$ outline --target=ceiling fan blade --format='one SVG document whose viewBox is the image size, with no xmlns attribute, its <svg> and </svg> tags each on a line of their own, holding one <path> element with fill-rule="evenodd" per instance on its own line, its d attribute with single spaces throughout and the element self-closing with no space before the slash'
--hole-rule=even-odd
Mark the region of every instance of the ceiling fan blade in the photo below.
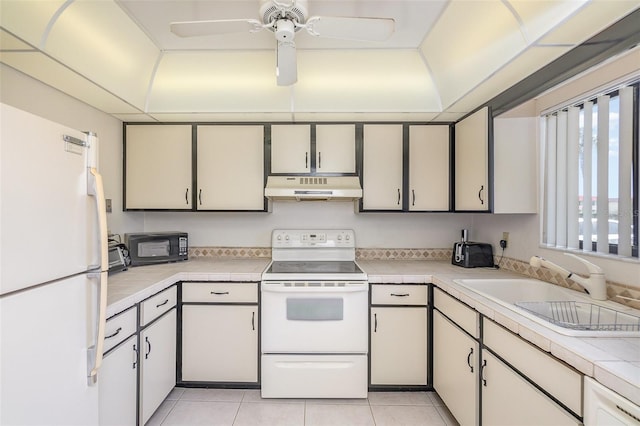
<svg viewBox="0 0 640 426">
<path fill-rule="evenodd" d="M 287 86 L 297 82 L 297 70 L 296 47 L 294 42 L 290 41 L 278 41 L 276 52 L 276 70 L 277 84 L 280 86 Z"/>
<path fill-rule="evenodd" d="M 325 17 L 319 16 L 309 18 L 304 26 L 310 34 L 320 37 L 365 41 L 383 41 L 389 38 L 393 34 L 396 21 L 390 18 L 345 17 Z"/>
<path fill-rule="evenodd" d="M 220 20 L 194 21 L 174 22 L 170 23 L 170 31 L 180 37 L 189 37 L 213 35 L 244 32 L 256 32 L 263 29 L 263 24 L 255 19 L 234 19 L 230 20 Z"/>
</svg>

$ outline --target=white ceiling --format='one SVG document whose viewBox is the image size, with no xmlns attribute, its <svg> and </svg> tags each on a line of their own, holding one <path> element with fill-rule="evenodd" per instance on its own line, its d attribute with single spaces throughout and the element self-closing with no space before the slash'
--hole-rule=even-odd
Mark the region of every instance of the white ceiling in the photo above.
<svg viewBox="0 0 640 426">
<path fill-rule="evenodd" d="M 275 38 L 269 31 L 181 39 L 169 31 L 170 21 L 252 18 L 258 20 L 259 0 L 232 0 L 228 1 L 160 0 L 0 0 L 0 61 L 125 121 L 256 121 L 387 120 L 454 121 L 640 7 L 640 0 L 417 0 L 355 1 L 308 0 L 309 16 L 357 16 L 394 18 L 396 32 L 385 42 L 360 42 L 314 37 L 301 30 L 295 36 L 298 56 L 298 83 L 288 87 L 277 87 L 275 73 Z"/>
</svg>

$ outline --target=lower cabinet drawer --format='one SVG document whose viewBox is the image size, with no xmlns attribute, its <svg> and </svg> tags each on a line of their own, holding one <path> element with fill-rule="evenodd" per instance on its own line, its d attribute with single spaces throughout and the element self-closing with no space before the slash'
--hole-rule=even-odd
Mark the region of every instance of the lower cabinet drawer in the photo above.
<svg viewBox="0 0 640 426">
<path fill-rule="evenodd" d="M 258 283 L 198 282 L 188 282 L 182 284 L 182 302 L 189 302 L 214 303 L 257 303 L 258 299 Z"/>
<path fill-rule="evenodd" d="M 366 398 L 368 390 L 367 377 L 367 355 L 273 355 L 263 355 L 261 365 L 261 394 L 263 398 Z"/>
<path fill-rule="evenodd" d="M 438 288 L 435 288 L 434 293 L 434 305 L 439 311 L 443 313 L 459 326 L 472 336 L 478 339 L 479 335 L 479 326 L 478 315 L 476 311 L 459 301 L 450 296 Z"/>
<path fill-rule="evenodd" d="M 427 285 L 405 285 L 386 284 L 382 285 L 372 285 L 371 303 L 375 305 L 427 305 L 428 301 L 427 291 L 428 287 Z"/>
<path fill-rule="evenodd" d="M 176 286 L 172 284 L 172 286 L 161 292 L 147 299 L 141 303 L 141 326 L 145 326 L 158 317 L 168 311 L 176 305 L 177 301 L 177 295 Z"/>
<path fill-rule="evenodd" d="M 106 352 L 116 346 L 127 338 L 135 333 L 137 329 L 137 308 L 134 307 L 125 311 L 110 318 L 106 322 L 104 344 L 103 352 Z"/>
</svg>

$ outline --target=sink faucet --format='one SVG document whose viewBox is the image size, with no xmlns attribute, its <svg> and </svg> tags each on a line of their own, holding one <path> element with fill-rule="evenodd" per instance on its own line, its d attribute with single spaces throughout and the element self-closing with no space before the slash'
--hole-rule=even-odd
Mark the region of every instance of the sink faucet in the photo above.
<svg viewBox="0 0 640 426">
<path fill-rule="evenodd" d="M 563 253 L 566 255 L 574 258 L 585 264 L 590 274 L 589 278 L 584 278 L 573 273 L 539 256 L 533 256 L 530 260 L 530 265 L 536 267 L 544 267 L 554 271 L 566 278 L 572 280 L 580 285 L 585 289 L 592 299 L 599 300 L 607 300 L 606 287 L 606 283 L 603 270 L 598 266 L 582 258 L 570 253 Z"/>
</svg>

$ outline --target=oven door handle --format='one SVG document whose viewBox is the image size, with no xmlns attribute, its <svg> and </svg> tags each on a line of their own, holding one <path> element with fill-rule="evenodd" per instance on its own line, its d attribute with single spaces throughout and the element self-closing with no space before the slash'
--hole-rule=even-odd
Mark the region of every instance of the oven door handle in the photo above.
<svg viewBox="0 0 640 426">
<path fill-rule="evenodd" d="M 281 293 L 343 293 L 368 292 L 368 285 L 360 285 L 344 287 L 330 287 L 332 286 L 324 287 L 294 287 L 274 286 L 268 285 L 262 285 L 262 291 L 266 292 Z"/>
</svg>

